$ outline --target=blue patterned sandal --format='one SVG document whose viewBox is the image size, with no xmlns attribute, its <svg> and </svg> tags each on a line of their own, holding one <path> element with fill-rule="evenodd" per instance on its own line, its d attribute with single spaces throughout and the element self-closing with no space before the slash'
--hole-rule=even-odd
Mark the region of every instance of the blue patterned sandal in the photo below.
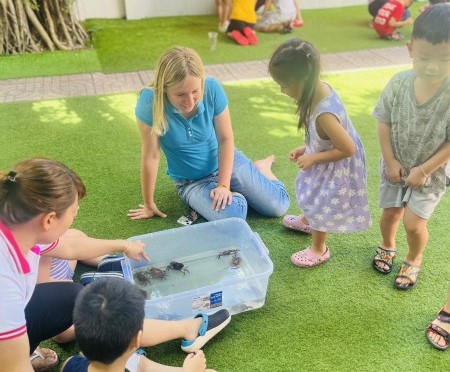
<svg viewBox="0 0 450 372">
<path fill-rule="evenodd" d="M 393 260 L 395 255 L 397 251 L 396 249 L 392 250 L 385 249 L 380 246 L 378 246 L 378 247 L 375 254 L 373 258 L 372 265 L 374 269 L 383 274 L 389 274 L 392 270 Z M 378 266 L 377 263 L 381 263 L 387 265 L 388 269 L 387 270 L 383 267 Z"/>
</svg>

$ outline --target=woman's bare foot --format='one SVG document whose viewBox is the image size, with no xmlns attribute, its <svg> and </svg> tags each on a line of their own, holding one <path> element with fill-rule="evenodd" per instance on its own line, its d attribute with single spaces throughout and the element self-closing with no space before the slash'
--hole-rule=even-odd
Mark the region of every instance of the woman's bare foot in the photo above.
<svg viewBox="0 0 450 372">
<path fill-rule="evenodd" d="M 273 163 L 274 163 L 275 159 L 275 155 L 271 155 L 263 159 L 254 161 L 255 166 L 259 169 L 261 173 L 271 180 L 277 179 L 275 175 L 273 173 L 271 169 Z"/>
<path fill-rule="evenodd" d="M 201 372 L 205 371 L 206 367 L 206 358 L 202 350 L 199 350 L 194 353 L 192 353 L 188 354 L 184 361 L 182 369 L 183 372 Z"/>
</svg>

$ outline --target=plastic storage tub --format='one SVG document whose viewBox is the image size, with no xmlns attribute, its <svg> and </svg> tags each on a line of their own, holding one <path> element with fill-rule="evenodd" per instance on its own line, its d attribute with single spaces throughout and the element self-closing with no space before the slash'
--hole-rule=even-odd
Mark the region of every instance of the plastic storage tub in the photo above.
<svg viewBox="0 0 450 372">
<path fill-rule="evenodd" d="M 258 234 L 252 231 L 244 220 L 235 218 L 220 220 L 132 237 L 130 240 L 141 240 L 145 245 L 146 252 L 151 259 L 150 263 L 143 261 L 137 262 L 126 258 L 123 263 L 124 278 L 147 291 L 147 298 L 145 312 L 147 318 L 171 320 L 190 318 L 201 312 L 212 313 L 224 307 L 234 314 L 264 306 L 269 277 L 273 270 L 273 265 L 268 255 L 268 251 Z M 135 277 L 141 271 L 141 276 Z"/>
</svg>

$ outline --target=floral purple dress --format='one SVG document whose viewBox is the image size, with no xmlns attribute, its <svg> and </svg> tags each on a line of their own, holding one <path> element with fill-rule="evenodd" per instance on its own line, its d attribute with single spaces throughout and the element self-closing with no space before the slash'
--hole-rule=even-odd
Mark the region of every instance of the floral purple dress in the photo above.
<svg viewBox="0 0 450 372">
<path fill-rule="evenodd" d="M 309 136 L 306 146 L 305 154 L 309 154 L 333 149 L 332 141 L 320 138 L 316 130 L 316 118 L 322 113 L 330 113 L 336 116 L 340 123 L 349 134 L 355 143 L 356 151 L 352 157 L 334 162 L 317 164 L 299 173 L 296 180 L 296 195 L 298 203 L 313 230 L 325 232 L 336 232 L 341 233 L 362 231 L 370 227 L 371 222 L 366 189 L 366 165 L 364 149 L 360 139 L 346 111 L 343 102 L 332 88 L 331 93 L 318 104 L 311 116 L 308 124 Z"/>
</svg>

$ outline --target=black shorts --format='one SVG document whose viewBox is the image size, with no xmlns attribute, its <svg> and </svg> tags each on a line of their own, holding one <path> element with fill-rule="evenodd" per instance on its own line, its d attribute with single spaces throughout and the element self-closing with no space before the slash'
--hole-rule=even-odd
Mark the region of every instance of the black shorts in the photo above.
<svg viewBox="0 0 450 372">
<path fill-rule="evenodd" d="M 25 314 L 27 330 L 30 346 L 30 354 L 34 351 L 40 342 L 51 338 L 68 329 L 73 323 L 73 309 L 77 295 L 82 290 L 83 286 L 78 283 L 68 282 L 53 282 L 49 283 L 44 283 L 36 285 L 32 296 L 25 309 Z"/>
<path fill-rule="evenodd" d="M 227 32 L 230 32 L 234 30 L 238 30 L 238 31 L 242 32 L 245 27 L 249 27 L 252 29 L 253 29 L 255 24 L 242 21 L 236 20 L 231 19 L 228 27 Z"/>
</svg>

